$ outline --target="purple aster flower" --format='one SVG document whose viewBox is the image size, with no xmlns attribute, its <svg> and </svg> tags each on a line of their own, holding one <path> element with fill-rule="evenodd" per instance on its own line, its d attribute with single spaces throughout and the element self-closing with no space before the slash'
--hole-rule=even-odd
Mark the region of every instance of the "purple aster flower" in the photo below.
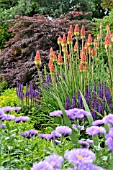
<svg viewBox="0 0 113 170">
<path fill-rule="evenodd" d="M 74 166 L 83 164 L 84 162 L 84 164 L 91 163 L 95 160 L 95 154 L 91 151 L 88 149 L 76 148 L 78 149 L 74 149 L 70 151 L 66 151 L 64 155 L 64 156 L 68 161 L 74 165 Z"/>
<path fill-rule="evenodd" d="M 92 170 L 104 170 L 102 167 L 96 166 L 94 165 Z"/>
<path fill-rule="evenodd" d="M 93 126 L 97 126 L 102 125 L 104 124 L 104 120 L 103 119 L 101 120 L 97 120 L 92 123 Z"/>
<path fill-rule="evenodd" d="M 12 106 L 12 110 L 17 111 L 21 110 L 21 107 L 15 107 L 17 106 L 13 107 Z"/>
<path fill-rule="evenodd" d="M 72 133 L 72 129 L 67 126 L 60 126 L 56 127 L 55 131 L 56 131 L 61 134 L 63 135 L 67 135 Z"/>
<path fill-rule="evenodd" d="M 6 125 L 5 124 L 2 124 L 1 123 L 0 128 L 5 129 L 6 127 Z"/>
<path fill-rule="evenodd" d="M 110 114 L 106 116 L 103 118 L 103 120 L 106 124 L 110 124 L 112 127 L 113 123 L 113 114 Z"/>
<path fill-rule="evenodd" d="M 89 148 L 89 143 L 86 141 L 81 140 L 80 139 L 79 144 L 82 145 L 82 148 Z"/>
<path fill-rule="evenodd" d="M 112 152 L 113 150 L 113 138 L 107 138 L 106 142 L 105 142 L 108 147 Z"/>
<path fill-rule="evenodd" d="M 8 114 L 4 114 L 2 117 L 3 122 L 5 120 L 12 121 L 10 120 L 15 120 L 15 116 L 13 115 Z"/>
<path fill-rule="evenodd" d="M 2 110 L 0 107 L 0 120 L 4 114 L 3 108 Z"/>
<path fill-rule="evenodd" d="M 57 116 L 61 117 L 62 113 L 62 111 L 60 110 L 55 110 L 57 111 L 50 112 L 49 115 L 52 116 Z"/>
<path fill-rule="evenodd" d="M 89 126 L 86 130 L 86 133 L 90 135 L 95 136 L 99 134 L 105 134 L 106 132 L 105 128 L 104 127 L 92 126 L 90 128 Z"/>
<path fill-rule="evenodd" d="M 90 114 L 90 113 L 82 109 L 79 109 L 75 108 L 73 109 L 69 109 L 67 112 L 68 117 L 73 120 L 74 119 L 80 118 L 80 119 L 86 116 L 86 117 L 91 115 Z"/>
<path fill-rule="evenodd" d="M 77 124 L 72 124 L 72 128 L 76 130 L 76 129 L 83 130 L 84 130 L 84 126 L 76 125 Z"/>
<path fill-rule="evenodd" d="M 57 131 L 55 130 L 51 132 L 51 135 L 53 136 L 53 140 L 55 138 L 60 138 L 62 135 Z"/>
<path fill-rule="evenodd" d="M 16 123 L 21 122 L 25 122 L 29 120 L 30 118 L 27 116 L 19 116 L 21 117 L 16 117 L 15 121 Z"/>
<path fill-rule="evenodd" d="M 61 168 L 62 163 L 63 165 L 64 158 L 63 160 L 62 156 L 56 155 L 55 154 L 45 157 L 44 162 L 46 161 L 47 162 L 55 169 L 57 168 Z"/>
<path fill-rule="evenodd" d="M 42 161 L 38 163 L 34 163 L 32 168 L 30 169 L 33 170 L 54 170 L 54 168 L 47 162 L 43 161 L 42 163 Z"/>
<path fill-rule="evenodd" d="M 107 133 L 105 137 L 106 139 L 109 138 L 113 138 L 113 128 L 110 128 L 108 134 Z"/>
<path fill-rule="evenodd" d="M 10 112 L 14 109 L 11 108 L 13 107 L 7 106 L 3 108 L 2 108 L 4 112 Z"/>
<path fill-rule="evenodd" d="M 52 140 L 53 139 L 53 135 L 51 134 L 39 134 L 38 136 L 42 138 L 44 138 L 48 140 Z"/>
<path fill-rule="evenodd" d="M 20 134 L 20 135 L 29 139 L 30 138 L 34 137 L 39 133 L 35 130 L 30 129 L 32 130 L 26 131 L 24 132 Z"/>
</svg>

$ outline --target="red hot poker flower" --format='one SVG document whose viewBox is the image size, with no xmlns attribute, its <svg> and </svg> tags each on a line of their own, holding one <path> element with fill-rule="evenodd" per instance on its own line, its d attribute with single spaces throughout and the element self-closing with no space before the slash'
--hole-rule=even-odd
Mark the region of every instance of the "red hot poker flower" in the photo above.
<svg viewBox="0 0 113 170">
<path fill-rule="evenodd" d="M 63 61 L 61 53 L 60 52 L 58 56 L 58 60 L 57 60 L 59 65 L 64 63 L 63 62 Z"/>
<path fill-rule="evenodd" d="M 92 57 L 95 57 L 96 55 L 96 53 L 95 48 L 92 48 Z"/>
<path fill-rule="evenodd" d="M 72 37 L 70 32 L 68 32 L 67 42 L 68 44 L 72 44 Z"/>
<path fill-rule="evenodd" d="M 90 33 L 88 36 L 88 45 L 89 47 L 92 43 L 92 37 Z"/>
<path fill-rule="evenodd" d="M 60 35 L 57 40 L 58 45 L 61 45 L 62 41 L 62 39 Z"/>
<path fill-rule="evenodd" d="M 36 52 L 35 61 L 34 61 L 37 67 L 38 64 L 39 65 L 41 65 L 41 60 L 39 51 Z"/>
<path fill-rule="evenodd" d="M 69 30 L 69 31 L 72 37 L 73 33 L 73 28 L 71 24 Z"/>
<path fill-rule="evenodd" d="M 85 29 L 84 25 L 82 25 L 81 32 L 81 37 L 82 39 L 85 38 Z"/>
<path fill-rule="evenodd" d="M 77 23 L 75 26 L 74 32 L 75 36 L 78 36 L 79 34 L 79 25 Z"/>
<path fill-rule="evenodd" d="M 108 33 L 105 38 L 105 47 L 106 49 L 110 47 L 111 46 L 110 37 L 109 38 Z"/>
<path fill-rule="evenodd" d="M 67 35 L 63 34 L 62 45 L 62 46 L 66 46 L 67 42 L 66 40 L 66 36 Z"/>
</svg>

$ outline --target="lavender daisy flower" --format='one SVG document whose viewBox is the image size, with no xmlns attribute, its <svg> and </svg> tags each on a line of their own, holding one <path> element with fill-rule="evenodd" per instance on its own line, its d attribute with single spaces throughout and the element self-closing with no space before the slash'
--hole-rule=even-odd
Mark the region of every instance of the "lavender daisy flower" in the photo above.
<svg viewBox="0 0 113 170">
<path fill-rule="evenodd" d="M 13 111 L 17 111 L 21 110 L 21 107 L 12 107 L 12 108 Z"/>
<path fill-rule="evenodd" d="M 42 138 L 43 139 L 44 138 L 48 140 L 52 140 L 53 139 L 53 135 L 51 134 L 39 134 L 38 136 Z"/>
<path fill-rule="evenodd" d="M 83 164 L 84 162 L 84 164 L 91 163 L 95 160 L 95 154 L 91 151 L 87 149 L 77 148 L 78 149 L 73 149 L 70 151 L 65 152 L 64 156 L 68 161 L 74 165 L 74 166 Z"/>
<path fill-rule="evenodd" d="M 38 163 L 34 163 L 32 168 L 30 169 L 33 170 L 54 170 L 54 168 L 48 163 L 44 161 L 42 161 Z"/>
<path fill-rule="evenodd" d="M 68 117 L 73 120 L 74 119 L 80 118 L 81 119 L 86 116 L 86 117 L 91 115 L 90 114 L 90 113 L 82 109 L 79 109 L 75 108 L 73 109 L 69 109 L 67 112 Z"/>
<path fill-rule="evenodd" d="M 113 128 L 110 128 L 108 134 L 106 134 L 105 138 L 108 139 L 109 138 L 113 138 Z"/>
<path fill-rule="evenodd" d="M 103 118 L 103 120 L 106 124 L 110 124 L 112 127 L 113 123 L 113 114 L 110 114 L 106 116 Z"/>
<path fill-rule="evenodd" d="M 103 119 L 101 120 L 97 120 L 92 123 L 93 126 L 97 126 L 102 125 L 104 124 L 104 120 Z"/>
<path fill-rule="evenodd" d="M 83 170 L 104 170 L 104 169 L 98 166 L 96 166 L 92 163 L 89 163 L 85 164 L 84 163 L 80 165 L 79 164 L 78 169 Z"/>
<path fill-rule="evenodd" d="M 86 133 L 90 135 L 95 136 L 99 134 L 105 134 L 106 132 L 105 128 L 104 127 L 92 126 L 90 128 L 89 126 L 86 130 Z"/>
<path fill-rule="evenodd" d="M 80 139 L 79 144 L 82 145 L 82 148 L 89 148 L 89 143 L 86 141 L 81 140 Z"/>
<path fill-rule="evenodd" d="M 16 123 L 21 122 L 25 122 L 29 120 L 30 118 L 27 116 L 19 116 L 21 117 L 16 117 L 15 121 Z"/>
<path fill-rule="evenodd" d="M 2 110 L 0 107 L 0 120 L 4 114 L 3 108 Z"/>
<path fill-rule="evenodd" d="M 44 160 L 44 162 L 48 162 L 54 169 L 59 168 L 61 168 L 61 164 L 62 165 L 64 160 L 63 160 L 62 156 L 60 156 L 53 154 L 54 155 L 47 156 Z"/>
<path fill-rule="evenodd" d="M 63 135 L 67 135 L 72 133 L 72 129 L 67 126 L 58 126 L 58 128 L 57 126 L 55 130 L 59 133 Z"/>
<path fill-rule="evenodd" d="M 112 152 L 113 150 L 113 138 L 107 138 L 106 142 L 105 142 L 108 147 Z"/>
<path fill-rule="evenodd" d="M 2 108 L 4 112 L 10 112 L 14 109 L 11 108 L 13 107 L 7 106 L 3 108 Z"/>
<path fill-rule="evenodd" d="M 72 128 L 76 130 L 79 129 L 80 130 L 84 130 L 84 126 L 76 125 L 77 124 L 72 124 Z"/>
<path fill-rule="evenodd" d="M 53 140 L 55 138 L 60 138 L 62 135 L 57 131 L 55 130 L 51 132 L 51 135 L 53 136 Z"/>
<path fill-rule="evenodd" d="M 2 117 L 3 122 L 5 120 L 12 121 L 10 120 L 15 120 L 15 116 L 14 115 L 4 114 Z"/>
<path fill-rule="evenodd" d="M 91 170 L 105 170 L 101 167 L 97 166 L 93 166 L 93 169 Z"/>
<path fill-rule="evenodd" d="M 2 124 L 1 123 L 0 128 L 5 129 L 6 127 L 6 125 L 5 124 Z"/>
<path fill-rule="evenodd" d="M 35 130 L 34 130 L 30 129 L 32 130 L 26 131 L 24 132 L 20 134 L 20 135 L 29 139 L 34 137 L 39 133 Z"/>
<path fill-rule="evenodd" d="M 57 116 L 61 117 L 62 113 L 62 111 L 60 110 L 55 110 L 57 111 L 50 112 L 49 115 L 52 116 Z"/>
</svg>

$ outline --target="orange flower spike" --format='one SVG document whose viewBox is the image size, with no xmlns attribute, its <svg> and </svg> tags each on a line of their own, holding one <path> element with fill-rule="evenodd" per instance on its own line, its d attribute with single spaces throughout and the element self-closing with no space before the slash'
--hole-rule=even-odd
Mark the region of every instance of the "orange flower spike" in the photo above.
<svg viewBox="0 0 113 170">
<path fill-rule="evenodd" d="M 71 24 L 69 30 L 69 31 L 72 37 L 73 33 L 73 28 Z"/>
<path fill-rule="evenodd" d="M 72 37 L 70 32 L 68 32 L 67 42 L 68 44 L 72 44 Z"/>
<path fill-rule="evenodd" d="M 60 45 L 61 45 L 62 41 L 62 39 L 60 35 L 57 40 L 57 44 Z"/>
<path fill-rule="evenodd" d="M 63 34 L 62 45 L 62 46 L 66 46 L 67 42 L 66 40 L 66 36 L 67 35 Z"/>
<path fill-rule="evenodd" d="M 49 60 L 48 66 L 50 69 L 51 65 L 53 65 L 53 61 L 51 60 Z"/>
<path fill-rule="evenodd" d="M 87 49 L 88 47 L 88 42 L 85 42 L 84 48 Z"/>
<path fill-rule="evenodd" d="M 77 52 L 77 43 L 75 43 L 74 48 L 74 52 Z"/>
<path fill-rule="evenodd" d="M 58 61 L 59 66 L 61 64 L 63 64 L 63 59 L 61 53 L 59 53 L 57 63 Z"/>
<path fill-rule="evenodd" d="M 89 47 L 92 43 L 92 37 L 90 33 L 88 36 L 88 45 Z"/>
<path fill-rule="evenodd" d="M 79 66 L 79 70 L 82 71 L 84 70 L 84 66 L 82 62 L 80 62 Z"/>
<path fill-rule="evenodd" d="M 52 46 L 50 49 L 50 53 L 54 52 Z"/>
<path fill-rule="evenodd" d="M 84 25 L 82 25 L 81 32 L 81 38 L 84 39 L 85 37 L 85 29 Z"/>
<path fill-rule="evenodd" d="M 49 70 L 50 68 L 50 72 L 52 75 L 55 71 L 55 70 L 53 63 L 51 66 L 50 64 Z"/>
<path fill-rule="evenodd" d="M 78 36 L 79 34 L 79 25 L 77 23 L 75 26 L 74 32 L 75 36 Z"/>
<path fill-rule="evenodd" d="M 85 48 L 85 55 L 87 55 L 89 51 L 88 48 L 89 47 Z"/>
<path fill-rule="evenodd" d="M 52 52 L 50 52 L 49 56 L 51 61 L 52 60 L 53 60 L 54 51 Z"/>
<path fill-rule="evenodd" d="M 34 62 L 36 66 L 41 65 L 41 60 L 39 51 L 36 52 L 35 61 Z"/>
<path fill-rule="evenodd" d="M 113 34 L 111 34 L 111 40 L 113 43 Z"/>
<path fill-rule="evenodd" d="M 111 45 L 110 39 L 108 35 L 106 35 L 105 40 L 105 48 L 108 49 Z"/>
<path fill-rule="evenodd" d="M 92 51 L 92 57 L 95 57 L 96 55 L 95 47 L 94 49 L 93 47 L 91 53 Z"/>
<path fill-rule="evenodd" d="M 86 57 L 85 52 L 82 51 L 81 54 L 81 62 L 84 63 L 86 62 Z"/>
<path fill-rule="evenodd" d="M 57 61 L 57 57 L 55 53 L 53 51 L 53 61 Z"/>
</svg>

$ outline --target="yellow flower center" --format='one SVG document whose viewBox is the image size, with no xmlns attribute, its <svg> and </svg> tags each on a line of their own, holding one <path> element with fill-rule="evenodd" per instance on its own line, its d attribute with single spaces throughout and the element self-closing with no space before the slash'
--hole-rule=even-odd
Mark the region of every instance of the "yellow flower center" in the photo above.
<svg viewBox="0 0 113 170">
<path fill-rule="evenodd" d="M 84 158 L 82 156 L 78 156 L 78 159 L 81 160 Z"/>
</svg>

